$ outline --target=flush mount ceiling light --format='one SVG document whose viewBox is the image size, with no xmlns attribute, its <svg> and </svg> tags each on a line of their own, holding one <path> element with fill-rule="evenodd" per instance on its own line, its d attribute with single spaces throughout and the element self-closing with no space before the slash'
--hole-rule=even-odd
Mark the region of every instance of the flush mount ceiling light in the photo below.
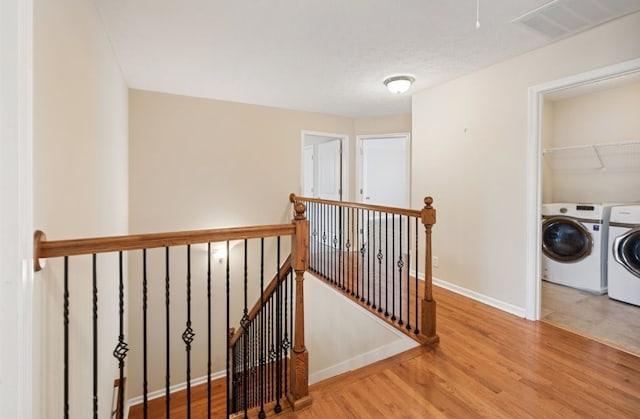
<svg viewBox="0 0 640 419">
<path fill-rule="evenodd" d="M 390 77 L 384 80 L 384 84 L 388 88 L 390 92 L 398 94 L 406 92 L 410 88 L 411 84 L 415 81 L 414 77 L 406 75 L 396 76 Z"/>
</svg>

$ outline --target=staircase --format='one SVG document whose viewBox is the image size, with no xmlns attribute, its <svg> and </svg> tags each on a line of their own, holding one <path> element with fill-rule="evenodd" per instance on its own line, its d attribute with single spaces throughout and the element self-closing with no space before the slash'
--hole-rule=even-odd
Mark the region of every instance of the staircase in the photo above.
<svg viewBox="0 0 640 419">
<path fill-rule="evenodd" d="M 41 231 L 34 234 L 35 266 L 60 300 L 59 332 L 62 336 L 60 364 L 46 366 L 52 377 L 57 377 L 59 386 L 44 390 L 60 394 L 57 418 L 104 417 L 105 406 L 111 405 L 115 418 L 171 418 L 266 417 L 289 410 L 299 410 L 311 404 L 308 386 L 308 355 L 304 338 L 304 274 L 308 269 L 386 321 L 426 345 L 439 341 L 435 331 L 435 305 L 431 293 L 431 227 L 436 220 L 430 198 L 425 200 L 425 209 L 417 211 L 304 198 L 291 195 L 294 218 L 289 224 L 111 237 L 49 241 Z M 110 342 L 102 336 L 106 321 L 114 323 L 117 333 Z M 419 258 L 425 261 L 423 274 L 417 262 Z M 417 230 L 421 220 L 425 232 Z"/>
</svg>

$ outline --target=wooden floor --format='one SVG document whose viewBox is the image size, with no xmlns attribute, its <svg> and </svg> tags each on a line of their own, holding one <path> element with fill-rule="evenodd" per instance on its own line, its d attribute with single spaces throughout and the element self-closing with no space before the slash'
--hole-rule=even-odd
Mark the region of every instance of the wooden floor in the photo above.
<svg viewBox="0 0 640 419">
<path fill-rule="evenodd" d="M 435 297 L 438 303 L 438 329 L 441 341 L 435 349 L 417 348 L 391 358 L 316 384 L 310 387 L 313 404 L 309 409 L 297 412 L 285 412 L 280 418 L 428 418 L 435 417 L 476 418 L 640 418 L 640 358 L 545 323 L 527 321 L 442 289 L 435 288 Z M 192 418 L 203 418 L 205 410 L 193 411 Z M 185 417 L 177 414 L 171 418 Z"/>
</svg>

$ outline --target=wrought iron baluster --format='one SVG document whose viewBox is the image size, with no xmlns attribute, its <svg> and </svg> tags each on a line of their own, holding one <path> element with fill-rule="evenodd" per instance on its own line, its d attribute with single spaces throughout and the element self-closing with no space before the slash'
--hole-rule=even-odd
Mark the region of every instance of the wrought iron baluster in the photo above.
<svg viewBox="0 0 640 419">
<path fill-rule="evenodd" d="M 165 247 L 165 268 L 166 272 L 165 281 L 165 299 L 166 331 L 166 364 L 165 387 L 165 400 L 166 418 L 170 419 L 170 261 L 170 254 L 169 247 Z"/>
<path fill-rule="evenodd" d="M 365 231 L 365 227 L 364 210 L 361 210 L 361 217 L 362 221 L 361 232 L 361 246 L 360 250 L 361 256 L 361 297 L 360 301 L 363 302 L 366 300 L 365 297 L 366 290 L 365 289 L 365 260 L 366 246 L 364 233 Z"/>
<path fill-rule="evenodd" d="M 402 246 L 402 217 L 403 216 L 399 215 L 399 258 L 397 263 L 398 269 L 399 298 L 399 319 L 398 324 L 402 326 L 404 323 L 403 319 L 402 306 L 402 301 L 403 297 L 402 292 L 402 281 L 403 277 L 402 276 L 403 268 L 405 264 L 403 259 Z"/>
<path fill-rule="evenodd" d="M 388 249 L 389 241 L 389 237 L 388 218 L 389 214 L 388 211 L 385 215 L 385 308 L 384 313 L 385 317 L 389 317 L 389 310 L 388 312 L 389 304 L 389 277 L 388 273 L 389 263 L 389 254 Z"/>
<path fill-rule="evenodd" d="M 411 298 L 410 287 L 410 279 L 411 263 L 410 240 L 410 220 L 408 214 L 406 217 L 407 232 L 406 230 L 407 248 L 407 267 L 406 271 L 407 281 L 407 299 L 406 303 L 407 315 L 407 322 L 406 327 L 410 332 L 412 328 L 410 322 L 411 318 L 410 313 Z"/>
<path fill-rule="evenodd" d="M 340 280 L 340 276 L 338 274 L 338 238 L 336 235 L 336 230 L 338 230 L 338 208 L 336 205 L 332 205 L 333 209 L 332 213 L 333 219 L 331 224 L 333 227 L 333 250 L 331 253 L 332 262 L 333 266 L 333 283 L 339 287 L 341 286 Z"/>
<path fill-rule="evenodd" d="M 291 346 L 291 341 L 289 336 L 293 336 L 291 330 L 293 329 L 288 326 L 293 323 L 293 306 L 289 304 L 289 294 L 293 293 L 292 283 L 290 283 L 293 277 L 293 270 L 290 270 L 285 279 L 284 300 L 284 334 L 285 334 L 283 342 L 284 358 L 284 375 L 285 379 L 284 384 L 284 394 L 288 395 L 288 386 L 290 378 L 288 373 L 289 359 L 289 349 Z M 291 288 L 291 293 L 288 292 Z"/>
<path fill-rule="evenodd" d="M 186 374 L 187 386 L 186 390 L 187 402 L 187 418 L 191 419 L 191 345 L 195 337 L 195 334 L 191 326 L 192 325 L 191 318 L 191 246 L 187 244 L 187 282 L 186 286 L 187 308 L 187 316 L 186 327 L 182 335 L 182 339 L 185 344 L 186 354 Z"/>
<path fill-rule="evenodd" d="M 415 318 L 415 323 L 414 332 L 416 335 L 419 334 L 419 300 L 418 296 L 419 292 L 419 283 L 418 276 L 419 268 L 418 270 L 419 260 L 418 254 L 419 248 L 419 226 L 418 219 L 419 218 L 415 217 L 415 264 Z"/>
<path fill-rule="evenodd" d="M 69 305 L 69 283 L 68 279 L 69 269 L 69 256 L 64 256 L 64 276 L 63 313 L 64 345 L 63 366 L 64 374 L 63 385 L 64 389 L 63 402 L 63 413 L 64 419 L 69 419 Z"/>
<path fill-rule="evenodd" d="M 346 212 L 346 229 L 345 258 L 345 276 L 347 284 L 347 292 L 354 296 L 353 278 L 352 274 L 351 255 L 351 213 L 352 209 L 347 207 Z"/>
<path fill-rule="evenodd" d="M 249 354 L 246 347 L 248 340 L 248 329 L 250 326 L 250 320 L 248 314 L 248 240 L 244 239 L 243 285 L 244 288 L 243 293 L 243 299 L 244 303 L 243 314 L 241 321 L 241 325 L 244 331 L 243 341 L 245 342 L 245 349 L 243 355 L 243 365 L 244 369 L 243 374 L 243 398 L 244 418 L 248 417 L 248 408 L 249 390 L 247 386 L 248 360 L 247 358 Z"/>
<path fill-rule="evenodd" d="M 392 256 L 391 261 L 392 267 L 391 265 L 392 271 L 392 313 L 391 320 L 394 321 L 396 320 L 396 309 L 395 311 L 396 303 L 396 284 L 395 277 L 396 269 L 394 265 L 395 263 L 395 253 L 396 249 L 395 242 L 395 215 L 392 215 Z"/>
<path fill-rule="evenodd" d="M 315 251 L 314 260 L 315 258 L 314 269 L 315 272 L 320 273 L 320 227 L 321 229 L 320 220 L 320 203 L 314 203 L 314 222 L 316 227 L 315 230 L 315 239 L 314 241 Z"/>
<path fill-rule="evenodd" d="M 261 238 L 260 242 L 261 246 L 260 267 L 260 321 L 261 319 L 260 332 L 260 407 L 259 418 L 262 419 L 266 418 L 266 414 L 264 409 L 266 394 L 266 373 L 265 369 L 266 355 L 266 347 L 265 342 L 266 338 L 265 333 L 265 316 L 263 312 L 264 308 L 264 238 Z"/>
<path fill-rule="evenodd" d="M 367 234 L 366 238 L 367 248 L 367 291 L 366 289 L 367 295 L 366 304 L 371 305 L 370 297 L 371 291 L 371 251 L 369 251 L 371 242 L 370 239 L 371 230 L 370 225 L 370 213 L 368 209 L 366 212 L 367 216 L 366 221 L 366 228 Z"/>
<path fill-rule="evenodd" d="M 360 298 L 359 292 L 360 290 L 360 259 L 357 253 L 359 251 L 361 243 L 355 248 L 355 253 L 354 257 L 355 261 L 355 283 L 356 291 L 355 295 L 356 299 Z M 355 212 L 356 224 L 356 228 L 354 240 L 357 241 L 357 239 L 360 234 L 360 210 L 356 208 Z"/>
<path fill-rule="evenodd" d="M 326 279 L 328 279 L 327 271 L 326 250 L 326 245 L 327 235 L 326 231 L 327 225 L 327 215 L 326 204 L 321 204 L 322 212 L 322 262 L 321 260 L 322 266 L 322 276 Z"/>
<path fill-rule="evenodd" d="M 148 305 L 148 288 L 147 265 L 147 249 L 143 249 L 143 281 L 142 288 L 143 294 L 142 298 L 143 320 L 143 415 L 144 419 L 147 419 L 148 415 L 148 321 L 147 317 Z"/>
<path fill-rule="evenodd" d="M 382 252 L 382 212 L 379 212 L 379 216 L 378 221 L 379 225 L 378 232 L 378 252 L 377 256 L 378 262 L 378 312 L 382 313 L 383 310 L 382 305 L 382 261 L 384 256 Z"/>
<path fill-rule="evenodd" d="M 274 319 L 275 321 L 275 307 L 273 298 L 271 296 L 268 301 L 269 313 L 268 327 L 269 345 L 268 359 L 269 371 L 269 390 L 268 394 L 269 400 L 274 400 L 275 380 L 275 344 L 274 340 L 275 334 Z"/>
<path fill-rule="evenodd" d="M 92 256 L 93 280 L 93 355 L 93 415 L 94 419 L 98 419 L 98 301 L 97 278 L 97 260 L 95 252 Z"/>
<path fill-rule="evenodd" d="M 257 316 L 254 320 L 252 337 L 253 335 L 252 351 L 253 355 L 252 374 L 252 390 L 252 401 L 251 405 L 252 407 L 258 404 L 259 398 L 259 383 L 258 379 L 259 363 L 259 339 L 258 335 L 260 320 Z"/>
<path fill-rule="evenodd" d="M 282 335 L 281 334 L 281 289 L 280 277 L 281 255 L 281 237 L 277 236 L 277 259 L 276 266 L 277 278 L 275 294 L 276 302 L 276 340 L 275 338 L 276 352 L 276 404 L 274 408 L 275 413 L 280 413 L 282 409 L 280 402 L 280 399 L 282 395 L 281 390 L 282 379 L 281 362 L 282 349 L 281 344 Z"/>
<path fill-rule="evenodd" d="M 276 338 L 276 350 L 277 354 L 276 363 L 276 404 L 274 410 L 277 414 L 281 412 L 282 408 L 280 400 L 283 395 L 282 390 L 283 386 L 282 377 L 283 372 L 282 357 L 283 352 L 282 349 L 282 341 L 283 337 L 282 328 L 282 323 L 283 319 L 282 312 L 282 282 L 279 281 L 276 290 L 276 323 L 277 327 Z"/>
<path fill-rule="evenodd" d="M 344 207 L 340 206 L 338 209 L 339 213 L 339 237 L 338 260 L 338 264 L 339 272 L 341 287 L 344 290 L 348 290 L 348 284 L 346 284 L 346 276 L 344 256 L 344 249 L 345 245 L 344 240 L 345 240 L 343 228 L 344 228 Z"/>
<path fill-rule="evenodd" d="M 211 270 L 211 245 L 210 241 L 207 245 L 207 320 L 207 418 L 211 419 L 211 406 L 212 402 L 211 398 L 212 394 L 211 382 L 212 368 L 212 305 L 211 281 L 212 277 Z"/>
<path fill-rule="evenodd" d="M 120 384 L 118 388 L 118 406 L 119 418 L 124 415 L 124 372 L 125 360 L 128 350 L 128 346 L 124 339 L 124 284 L 123 261 L 123 253 L 121 250 L 119 253 L 119 332 L 118 343 L 113 352 L 113 356 L 118 360 L 119 370 L 119 382 Z"/>
<path fill-rule="evenodd" d="M 372 290 L 372 309 L 375 310 L 377 308 L 375 300 L 376 289 L 375 285 L 376 273 L 376 269 L 375 260 L 370 259 L 376 256 L 376 244 L 375 240 L 376 234 L 376 213 L 377 212 L 373 211 L 373 216 L 371 219 L 370 224 L 372 225 L 372 229 L 371 242 L 372 242 L 371 251 L 369 255 L 370 263 L 371 268 L 372 266 L 372 278 L 371 282 Z"/>
<path fill-rule="evenodd" d="M 226 388 L 229 389 L 231 384 L 230 379 L 230 367 L 229 362 L 230 352 L 229 348 L 230 330 L 230 256 L 229 251 L 230 249 L 229 242 L 227 239 L 226 244 L 226 253 L 227 255 L 226 264 L 226 325 L 225 332 L 227 336 L 226 353 Z M 232 413 L 231 409 L 230 400 L 231 398 L 227 396 L 227 418 Z"/>
</svg>

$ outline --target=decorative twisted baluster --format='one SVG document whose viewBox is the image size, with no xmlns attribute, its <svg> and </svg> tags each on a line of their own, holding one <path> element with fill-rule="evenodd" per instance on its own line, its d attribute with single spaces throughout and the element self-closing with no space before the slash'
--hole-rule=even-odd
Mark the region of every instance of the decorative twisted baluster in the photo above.
<svg viewBox="0 0 640 419">
<path fill-rule="evenodd" d="M 191 246 L 187 244 L 187 282 L 186 287 L 187 309 L 187 319 L 184 331 L 182 335 L 182 339 L 185 344 L 186 355 L 186 359 L 187 403 L 187 418 L 191 418 L 191 345 L 195 337 L 195 333 L 191 326 L 192 326 L 191 317 Z"/>
<path fill-rule="evenodd" d="M 119 251 L 119 332 L 118 343 L 113 352 L 113 356 L 118 360 L 119 372 L 118 401 L 117 419 L 121 419 L 124 414 L 124 372 L 125 360 L 128 350 L 128 346 L 124 339 L 124 291 L 123 258 L 123 253 Z"/>
</svg>

